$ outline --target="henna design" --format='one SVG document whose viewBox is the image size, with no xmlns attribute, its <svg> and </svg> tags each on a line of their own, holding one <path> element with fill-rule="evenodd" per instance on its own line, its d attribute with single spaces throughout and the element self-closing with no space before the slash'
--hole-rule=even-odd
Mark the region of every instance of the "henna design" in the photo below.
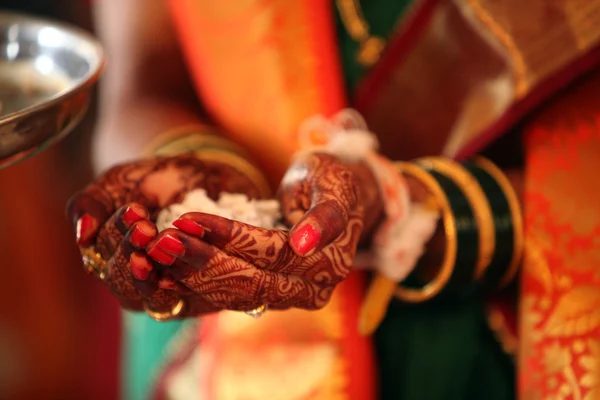
<svg viewBox="0 0 600 400">
<path fill-rule="evenodd" d="M 370 231 L 382 214 L 383 208 L 376 181 L 366 166 L 362 164 L 346 165 L 333 156 L 325 154 L 308 154 L 296 161 L 287 172 L 280 187 L 279 197 L 284 215 L 290 225 L 295 225 L 290 234 L 290 244 L 299 255 L 309 255 L 313 251 L 324 247 L 341 234 L 348 222 L 348 214 L 360 204 L 363 210 L 368 210 L 365 220 L 366 231 Z M 299 244 L 307 248 L 300 249 Z"/>
<path fill-rule="evenodd" d="M 144 280 L 135 280 L 131 270 L 130 257 L 141 239 L 140 234 L 132 239 L 135 231 L 131 224 L 139 222 L 136 214 L 144 219 L 153 220 L 160 209 L 172 203 L 181 201 L 186 193 L 197 188 L 204 188 L 210 197 L 216 199 L 222 191 L 244 193 L 251 198 L 258 198 L 259 192 L 251 180 L 233 167 L 216 161 L 204 161 L 190 154 L 173 157 L 164 157 L 138 161 L 117 166 L 110 169 L 94 182 L 72 197 L 68 206 L 68 213 L 77 231 L 79 246 L 95 245 L 96 249 L 107 261 L 107 277 L 104 282 L 126 308 L 141 310 L 142 299 L 155 310 L 170 309 L 177 301 L 175 294 L 158 288 L 158 282 L 162 278 L 155 267 Z M 156 235 L 156 228 L 150 221 L 145 221 L 146 232 Z M 141 240 L 148 242 L 148 238 Z"/>
<path fill-rule="evenodd" d="M 357 186 L 356 175 L 364 179 L 364 175 L 356 173 L 332 156 L 311 154 L 296 162 L 285 176 L 279 195 L 285 216 L 290 224 L 297 223 L 291 232 L 263 229 L 205 213 L 188 213 L 173 224 L 178 228 L 161 232 L 149 246 L 150 250 L 155 246 L 175 257 L 176 261 L 170 266 L 158 266 L 164 275 L 168 275 L 194 293 L 188 294 L 192 309 L 199 313 L 220 309 L 249 310 L 266 303 L 273 309 L 301 308 L 316 309 L 326 306 L 336 285 L 348 276 L 363 229 L 365 201 L 375 202 L 377 198 L 377 187 L 374 179 L 360 190 Z M 183 245 L 184 251 L 178 246 L 161 246 L 166 237 L 173 238 Z M 372 203 L 368 203 L 376 212 L 383 209 Z"/>
<path fill-rule="evenodd" d="M 265 303 L 276 309 L 295 307 L 307 309 L 319 309 L 327 304 L 336 284 L 345 279 L 349 273 L 363 225 L 361 211 L 352 211 L 349 216 L 349 222 L 343 233 L 328 246 L 308 257 L 297 256 L 290 246 L 287 233 L 279 230 L 267 230 L 212 215 L 200 213 L 189 213 L 183 216 L 182 220 L 191 220 L 205 228 L 202 240 L 192 234 L 173 229 L 164 230 L 149 247 L 155 246 L 165 237 L 174 237 L 185 246 L 185 252 L 172 267 L 159 267 L 193 291 L 197 296 L 189 297 L 212 305 L 211 309 L 249 310 Z"/>
</svg>

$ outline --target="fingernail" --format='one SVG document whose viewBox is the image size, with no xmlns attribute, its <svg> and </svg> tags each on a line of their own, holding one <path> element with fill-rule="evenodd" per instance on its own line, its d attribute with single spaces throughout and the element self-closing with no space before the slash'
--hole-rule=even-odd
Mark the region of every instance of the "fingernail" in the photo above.
<svg viewBox="0 0 600 400">
<path fill-rule="evenodd" d="M 160 280 L 158 284 L 159 288 L 167 290 L 174 290 L 176 289 L 176 285 L 174 281 L 170 279 L 168 279 L 164 278 Z"/>
<path fill-rule="evenodd" d="M 179 256 L 185 255 L 185 247 L 181 241 L 176 238 L 169 235 L 163 235 L 158 241 L 155 246 L 159 248 L 167 253 Z"/>
<path fill-rule="evenodd" d="M 317 230 L 310 224 L 307 224 L 297 230 L 290 239 L 290 244 L 295 250 L 299 254 L 304 256 L 314 249 L 320 241 L 321 237 L 321 233 Z"/>
<path fill-rule="evenodd" d="M 153 232 L 149 233 L 144 231 L 142 227 L 138 224 L 133 230 L 130 241 L 135 247 L 142 248 L 146 247 L 149 242 L 153 239 Z"/>
<path fill-rule="evenodd" d="M 91 236 L 95 229 L 97 225 L 96 221 L 93 217 L 88 214 L 84 214 L 77 222 L 76 233 L 76 240 L 78 245 L 85 245 L 91 238 Z"/>
<path fill-rule="evenodd" d="M 144 213 L 140 210 L 136 210 L 136 206 L 129 206 L 125 211 L 122 218 L 124 222 L 127 226 L 131 226 L 135 223 L 144 219 L 145 219 Z"/>
<path fill-rule="evenodd" d="M 154 246 L 146 253 L 156 261 L 164 265 L 170 265 L 174 263 L 176 259 L 175 256 L 172 255 L 165 252 L 156 246 Z"/>
<path fill-rule="evenodd" d="M 135 279 L 143 281 L 147 279 L 149 275 L 152 270 L 152 265 L 143 255 L 136 253 L 132 253 L 130 257 L 131 272 Z"/>
<path fill-rule="evenodd" d="M 201 238 L 203 236 L 205 229 L 201 225 L 194 221 L 189 219 L 178 219 L 171 224 L 182 231 L 187 233 Z"/>
</svg>

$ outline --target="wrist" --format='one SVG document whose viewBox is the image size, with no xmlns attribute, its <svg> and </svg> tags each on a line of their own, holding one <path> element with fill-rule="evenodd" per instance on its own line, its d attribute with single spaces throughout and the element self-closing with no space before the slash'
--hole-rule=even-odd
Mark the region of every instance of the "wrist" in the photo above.
<svg viewBox="0 0 600 400">
<path fill-rule="evenodd" d="M 184 155 L 191 155 L 203 162 L 234 170 L 240 175 L 244 176 L 250 180 L 261 197 L 269 197 L 271 193 L 269 184 L 263 172 L 251 161 L 249 156 L 240 146 L 218 134 L 217 130 L 209 126 L 198 124 L 183 126 L 168 131 L 156 137 L 146 149 L 146 154 L 153 156 L 168 157 L 174 157 Z"/>
<path fill-rule="evenodd" d="M 384 212 L 384 203 L 382 195 L 375 176 L 370 167 L 365 162 L 349 163 L 348 165 L 355 177 L 357 184 L 359 200 L 364 209 L 364 226 L 361 238 L 361 242 L 368 241 L 371 239 L 377 227 L 385 217 Z"/>
</svg>

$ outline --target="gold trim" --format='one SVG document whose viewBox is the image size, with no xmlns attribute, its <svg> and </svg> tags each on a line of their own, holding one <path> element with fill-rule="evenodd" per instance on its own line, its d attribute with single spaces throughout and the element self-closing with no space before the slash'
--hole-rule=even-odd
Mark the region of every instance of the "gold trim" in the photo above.
<svg viewBox="0 0 600 400">
<path fill-rule="evenodd" d="M 185 306 L 185 302 L 183 299 L 179 299 L 178 303 L 173 306 L 170 311 L 163 312 L 155 311 L 149 308 L 145 302 L 143 306 L 146 313 L 153 319 L 158 322 L 163 322 L 168 321 L 178 316 L 183 310 Z"/>
<path fill-rule="evenodd" d="M 518 197 L 511 183 L 502 170 L 489 160 L 483 157 L 477 157 L 472 160 L 474 164 L 488 172 L 496 181 L 503 191 L 507 199 L 512 217 L 514 237 L 514 246 L 513 257 L 505 274 L 500 280 L 499 287 L 501 288 L 506 286 L 514 279 L 517 274 L 523 253 L 524 243 L 524 226 L 522 210 Z"/>
<path fill-rule="evenodd" d="M 480 0 L 467 0 L 476 17 L 500 43 L 506 50 L 513 67 L 515 81 L 514 86 L 515 93 L 518 98 L 524 97 L 529 87 L 527 80 L 527 67 L 522 54 L 513 37 L 503 29 L 503 28 L 489 12 L 481 5 Z"/>
<path fill-rule="evenodd" d="M 199 150 L 194 153 L 199 159 L 225 163 L 246 175 L 256 186 L 262 198 L 271 198 L 271 191 L 270 186 L 264 175 L 250 162 L 238 155 L 221 149 L 208 148 Z"/>
<path fill-rule="evenodd" d="M 403 301 L 415 303 L 428 300 L 439 294 L 450 279 L 454 270 L 458 248 L 457 247 L 457 232 L 455 222 L 455 217 L 452 211 L 448 198 L 436 179 L 425 170 L 415 164 L 410 163 L 396 162 L 394 165 L 400 173 L 410 175 L 421 181 L 430 190 L 437 201 L 442 214 L 446 239 L 446 246 L 444 258 L 438 275 L 430 282 L 421 288 L 415 289 L 403 287 L 400 283 L 395 291 L 395 296 Z"/>
<path fill-rule="evenodd" d="M 376 35 L 371 35 L 368 23 L 362 12 L 361 6 L 359 0 L 336 0 L 337 5 L 343 25 L 351 38 L 360 44 L 356 59 L 360 65 L 368 67 L 373 66 L 380 58 L 387 44 L 385 39 Z"/>
<path fill-rule="evenodd" d="M 426 157 L 418 160 L 418 162 L 425 165 L 429 164 L 432 169 L 446 176 L 457 184 L 462 190 L 470 205 L 477 223 L 479 242 L 479 250 L 478 259 L 475 269 L 474 279 L 477 280 L 481 279 L 493 258 L 495 250 L 495 230 L 493 212 L 490 204 L 485 193 L 475 177 L 468 172 L 462 165 L 450 159 L 434 157 Z"/>
</svg>

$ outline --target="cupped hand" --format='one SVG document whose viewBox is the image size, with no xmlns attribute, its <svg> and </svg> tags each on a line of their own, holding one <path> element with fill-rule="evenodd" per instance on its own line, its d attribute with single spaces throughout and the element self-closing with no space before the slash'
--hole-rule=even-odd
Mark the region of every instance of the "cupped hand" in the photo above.
<svg viewBox="0 0 600 400">
<path fill-rule="evenodd" d="M 325 154 L 307 154 L 294 162 L 283 180 L 279 195 L 283 213 L 289 225 L 294 225 L 291 231 L 267 230 L 203 213 L 188 213 L 174 223 L 178 229 L 170 229 L 160 233 L 148 246 L 148 254 L 161 265 L 159 269 L 172 280 L 172 290 L 186 297 L 191 308 L 198 313 L 227 309 L 232 310 L 251 310 L 264 304 L 277 309 L 295 308 L 318 309 L 326 305 L 336 285 L 346 278 L 349 273 L 363 231 L 365 199 L 376 199 L 377 189 L 374 181 L 360 189 L 355 172 L 336 158 Z"/>
<path fill-rule="evenodd" d="M 105 283 L 126 308 L 141 309 L 143 300 L 161 309 L 173 303 L 174 296 L 159 289 L 160 276 L 152 272 L 152 264 L 142 250 L 158 234 L 153 221 L 161 209 L 175 202 L 180 202 L 186 193 L 197 188 L 204 188 L 210 196 L 216 199 L 221 192 L 246 193 L 250 198 L 259 196 L 258 190 L 252 181 L 236 169 L 216 161 L 203 161 L 192 155 L 155 158 L 124 164 L 112 168 L 70 199 L 67 211 L 76 232 L 76 243 L 83 248 L 93 246 L 107 262 Z M 137 261 L 133 270 L 131 261 Z"/>
<path fill-rule="evenodd" d="M 299 256 L 289 244 L 288 232 L 278 230 L 267 230 L 213 215 L 200 213 L 187 213 L 173 224 L 179 229 L 164 229 L 148 246 L 148 253 L 156 262 L 161 276 L 172 283 L 170 289 L 187 300 L 189 313 L 197 315 L 225 309 L 229 310 L 248 311 L 265 304 L 274 309 L 300 308 L 305 309 L 319 309 L 327 304 L 335 286 L 348 276 L 363 226 L 361 212 L 351 210 L 347 216 L 347 222 L 341 234 L 326 247 L 307 256 Z"/>
</svg>

